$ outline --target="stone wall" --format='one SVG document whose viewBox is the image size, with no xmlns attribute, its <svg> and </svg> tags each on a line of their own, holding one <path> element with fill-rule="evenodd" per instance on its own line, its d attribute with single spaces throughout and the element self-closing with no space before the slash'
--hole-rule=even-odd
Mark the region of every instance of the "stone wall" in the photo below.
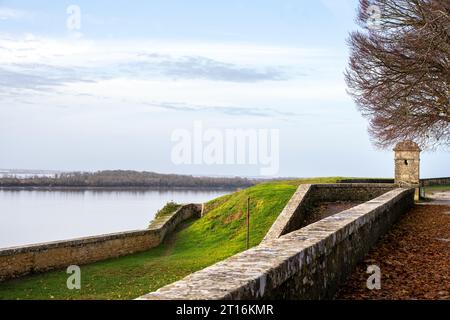
<svg viewBox="0 0 450 320">
<path fill-rule="evenodd" d="M 163 240 L 166 234 L 172 232 L 180 222 L 184 221 L 191 218 L 200 216 L 201 209 L 201 205 L 193 204 L 189 204 L 182 207 L 174 213 L 154 220 L 148 229 L 110 234 L 92 237 L 88 237 L 65 241 L 61 241 L 25 246 L 2 249 L 0 251 L 0 281 L 36 272 L 42 272 L 59 268 L 65 268 L 71 264 L 80 265 L 90 263 L 126 255 L 150 249 L 159 245 Z"/>
<path fill-rule="evenodd" d="M 421 184 L 421 186 L 425 187 L 428 186 L 435 186 L 446 185 L 450 185 L 450 177 L 446 177 L 448 178 L 438 178 L 426 179 L 422 179 L 420 180 Z"/>
<path fill-rule="evenodd" d="M 341 183 L 363 183 L 380 184 L 378 183 L 387 184 L 394 184 L 396 180 L 387 178 L 376 179 L 372 179 L 368 178 L 367 179 L 361 178 L 356 178 L 354 179 L 341 179 L 336 182 Z"/>
<path fill-rule="evenodd" d="M 306 217 L 313 207 L 321 203 L 326 202 L 346 201 L 353 202 L 364 202 L 370 200 L 396 188 L 394 184 L 343 184 L 326 184 L 300 185 L 295 193 L 274 223 L 262 242 L 278 238 L 283 235 L 293 231 L 299 229 Z"/>
<path fill-rule="evenodd" d="M 383 234 L 387 232 L 393 223 L 414 205 L 414 189 L 399 188 L 388 192 L 375 199 L 317 222 L 306 227 L 265 243 L 191 275 L 182 280 L 162 288 L 157 291 L 139 298 L 143 300 L 210 299 L 224 300 L 245 299 L 328 299 L 333 297 L 339 284 L 350 274 L 356 265 Z"/>
<path fill-rule="evenodd" d="M 360 184 L 357 183 L 353 184 L 347 184 L 344 183 L 340 184 L 316 184 L 312 185 L 313 190 L 312 195 L 312 202 L 323 202 L 346 201 L 368 201 L 398 187 L 394 184 L 368 184 L 364 183 Z"/>
</svg>

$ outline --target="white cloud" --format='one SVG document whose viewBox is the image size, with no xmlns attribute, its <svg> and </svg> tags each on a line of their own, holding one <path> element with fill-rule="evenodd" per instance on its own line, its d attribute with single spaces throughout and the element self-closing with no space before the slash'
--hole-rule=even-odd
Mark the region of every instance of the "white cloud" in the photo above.
<svg viewBox="0 0 450 320">
<path fill-rule="evenodd" d="M 2 7 L 0 7 L 0 20 L 14 20 L 23 18 L 27 16 L 28 15 L 27 13 L 23 11 L 10 8 Z"/>
<path fill-rule="evenodd" d="M 315 48 L 305 48 L 266 46 L 234 43 L 212 43 L 137 41 L 94 41 L 87 39 L 48 39 L 29 34 L 19 38 L 0 34 L 0 99 L 8 97 L 13 100 L 26 97 L 31 104 L 51 104 L 54 100 L 79 106 L 98 105 L 99 99 L 108 98 L 106 105 L 146 105 L 150 102 L 161 109 L 174 110 L 217 112 L 229 115 L 243 115 L 247 107 L 247 115 L 272 115 L 283 117 L 293 112 L 308 113 L 308 108 L 321 102 L 327 103 L 348 101 L 342 75 L 345 57 L 335 56 L 334 51 Z M 59 97 L 51 101 L 50 96 Z"/>
</svg>

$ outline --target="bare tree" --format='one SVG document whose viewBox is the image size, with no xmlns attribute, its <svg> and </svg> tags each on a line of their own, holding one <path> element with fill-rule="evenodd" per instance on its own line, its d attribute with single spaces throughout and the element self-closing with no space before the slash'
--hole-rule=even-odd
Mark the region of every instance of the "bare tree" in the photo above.
<svg viewBox="0 0 450 320">
<path fill-rule="evenodd" d="M 414 140 L 423 147 L 450 146 L 450 108 L 449 104 L 450 74 L 450 0 L 360 0 L 359 12 L 357 20 L 363 30 L 351 33 L 349 43 L 351 50 L 350 63 L 345 75 L 350 94 L 352 95 L 363 115 L 369 119 L 369 131 L 376 145 L 383 147 L 388 147 L 402 140 Z"/>
</svg>

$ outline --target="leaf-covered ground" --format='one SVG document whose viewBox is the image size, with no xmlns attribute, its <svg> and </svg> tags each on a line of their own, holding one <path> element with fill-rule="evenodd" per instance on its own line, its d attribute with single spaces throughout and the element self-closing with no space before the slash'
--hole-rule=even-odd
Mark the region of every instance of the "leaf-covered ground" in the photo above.
<svg viewBox="0 0 450 320">
<path fill-rule="evenodd" d="M 341 288 L 336 297 L 338 299 L 384 299 L 407 300 L 413 299 L 430 300 L 450 300 L 450 206 L 424 205 L 418 205 L 403 217 L 385 237 L 369 252 L 364 261 L 357 266 L 356 270 L 346 283 Z M 378 265 L 381 269 L 381 290 L 367 290 L 366 282 L 369 276 L 366 272 L 368 265 Z"/>
</svg>

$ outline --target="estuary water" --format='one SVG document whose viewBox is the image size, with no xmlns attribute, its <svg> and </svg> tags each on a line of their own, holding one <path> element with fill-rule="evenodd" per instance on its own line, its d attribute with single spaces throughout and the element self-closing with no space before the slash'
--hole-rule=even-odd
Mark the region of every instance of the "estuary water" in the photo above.
<svg viewBox="0 0 450 320">
<path fill-rule="evenodd" d="M 202 203 L 231 192 L 224 190 L 83 190 L 0 190 L 0 248 L 53 241 L 70 239 L 81 237 L 146 228 L 154 217 L 157 211 L 170 201 L 174 201 L 178 203 Z"/>
</svg>

